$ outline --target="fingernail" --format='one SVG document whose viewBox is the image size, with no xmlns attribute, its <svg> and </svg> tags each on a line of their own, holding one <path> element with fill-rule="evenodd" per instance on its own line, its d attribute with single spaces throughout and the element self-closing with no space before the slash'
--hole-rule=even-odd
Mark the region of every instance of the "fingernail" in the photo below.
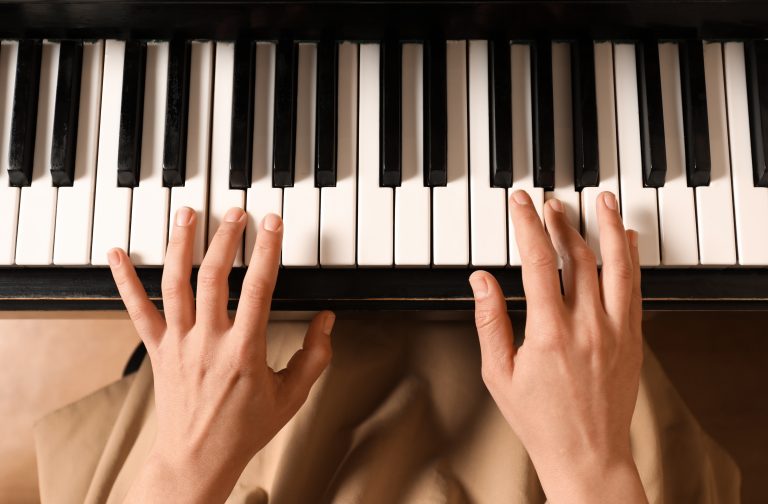
<svg viewBox="0 0 768 504">
<path fill-rule="evenodd" d="M 469 281 L 472 288 L 475 299 L 481 299 L 485 297 L 488 293 L 488 285 L 484 275 L 482 274 L 474 274 L 470 276 Z"/>
<path fill-rule="evenodd" d="M 245 214 L 241 208 L 234 207 L 228 210 L 223 219 L 227 222 L 238 222 L 243 218 Z"/>
<path fill-rule="evenodd" d="M 274 214 L 268 214 L 263 218 L 263 223 L 264 229 L 271 232 L 275 232 L 280 230 L 282 223 L 281 218 Z"/>
<path fill-rule="evenodd" d="M 636 231 L 632 230 L 628 233 L 628 236 L 630 244 L 633 248 L 637 248 L 638 244 L 638 234 Z"/>
<path fill-rule="evenodd" d="M 334 325 L 335 321 L 335 315 L 332 311 L 326 314 L 325 319 L 323 325 L 323 334 L 330 335 Z"/>
<path fill-rule="evenodd" d="M 561 201 L 555 198 L 549 200 L 549 204 L 553 210 L 560 213 L 564 213 L 564 210 L 563 205 Z"/>
<path fill-rule="evenodd" d="M 516 204 L 521 205 L 525 205 L 529 204 L 530 200 L 529 196 L 526 192 L 522 190 L 518 190 L 512 194 L 512 198 Z"/>
<path fill-rule="evenodd" d="M 176 214 L 176 225 L 183 227 L 188 226 L 191 222 L 194 212 L 191 208 L 187 207 L 181 207 Z"/>
<path fill-rule="evenodd" d="M 107 256 L 108 262 L 110 266 L 115 267 L 120 265 L 121 260 L 121 256 L 117 248 L 113 248 L 108 251 Z"/>
<path fill-rule="evenodd" d="M 610 209 L 615 211 L 617 208 L 615 196 L 611 193 L 609 192 L 605 192 L 607 193 L 603 193 L 603 200 L 606 207 Z"/>
</svg>

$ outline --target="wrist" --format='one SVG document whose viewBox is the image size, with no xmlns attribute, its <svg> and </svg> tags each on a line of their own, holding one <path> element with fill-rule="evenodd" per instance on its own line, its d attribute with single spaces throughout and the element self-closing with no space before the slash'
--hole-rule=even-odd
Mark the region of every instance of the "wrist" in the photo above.
<svg viewBox="0 0 768 504">
<path fill-rule="evenodd" d="M 631 455 L 611 455 L 585 454 L 577 459 L 551 464 L 534 464 L 549 502 L 556 503 L 582 503 L 607 502 L 648 503 L 637 468 Z"/>
<path fill-rule="evenodd" d="M 194 503 L 224 502 L 231 492 L 245 465 L 207 453 L 197 453 L 187 450 L 168 451 L 154 447 L 150 453 L 141 472 L 131 488 L 127 502 L 162 502 L 174 501 Z"/>
</svg>

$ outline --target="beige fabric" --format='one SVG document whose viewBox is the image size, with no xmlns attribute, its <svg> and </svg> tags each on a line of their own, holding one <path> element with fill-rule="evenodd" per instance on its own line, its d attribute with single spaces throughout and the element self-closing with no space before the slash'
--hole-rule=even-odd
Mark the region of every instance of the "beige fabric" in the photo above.
<svg viewBox="0 0 768 504">
<path fill-rule="evenodd" d="M 448 503 L 541 503 L 546 501 L 533 467 L 520 443 L 501 416 L 480 380 L 478 342 L 470 322 L 391 323 L 339 320 L 333 336 L 334 360 L 299 413 L 249 464 L 227 502 L 232 503 Z M 149 450 L 155 434 L 151 367 L 147 358 L 138 373 L 47 416 L 35 427 L 42 502 L 70 503 L 121 503 Z M 652 503 L 738 503 L 740 479 L 735 463 L 704 434 L 667 380 L 654 357 L 646 350 L 641 387 L 632 427 L 632 447 L 647 492 Z M 271 323 L 269 331 L 269 365 L 280 369 L 301 343 L 306 325 L 301 322 Z"/>
</svg>

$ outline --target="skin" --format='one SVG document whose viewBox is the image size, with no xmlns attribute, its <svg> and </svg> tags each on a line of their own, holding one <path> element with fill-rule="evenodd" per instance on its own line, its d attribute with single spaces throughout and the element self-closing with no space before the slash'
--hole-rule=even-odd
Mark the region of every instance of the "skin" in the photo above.
<svg viewBox="0 0 768 504">
<path fill-rule="evenodd" d="M 185 207 L 177 213 L 167 252 L 162 282 L 165 319 L 148 299 L 128 256 L 122 250 L 114 249 L 109 254 L 110 266 L 123 301 L 152 362 L 157 418 L 157 436 L 146 464 L 131 488 L 126 503 L 166 502 L 224 502 L 248 462 L 293 416 L 306 399 L 311 387 L 329 363 L 331 356 L 330 334 L 334 323 L 333 312 L 320 312 L 310 323 L 302 349 L 296 352 L 283 370 L 276 372 L 266 365 L 266 333 L 270 304 L 278 269 L 283 225 L 279 217 L 271 214 L 263 220 L 242 289 L 235 318 L 231 320 L 227 314 L 228 291 L 227 279 L 245 226 L 245 212 L 231 208 L 218 230 L 200 267 L 196 304 L 190 282 L 195 222 L 194 211 Z"/>
<path fill-rule="evenodd" d="M 567 220 L 559 200 L 549 200 L 544 209 L 545 229 L 527 193 L 520 191 L 510 197 L 510 209 L 522 261 L 522 276 L 527 302 L 527 316 L 524 343 L 516 350 L 502 290 L 491 274 L 479 270 L 470 277 L 476 303 L 476 321 L 481 347 L 483 379 L 502 413 L 529 453 L 549 501 L 554 503 L 629 502 L 643 503 L 647 501 L 630 449 L 630 424 L 638 392 L 642 353 L 640 274 L 636 232 L 624 229 L 613 195 L 604 192 L 597 201 L 602 263 L 602 273 L 598 276 L 595 255 Z M 562 295 L 558 273 L 558 256 L 562 258 Z"/>
<path fill-rule="evenodd" d="M 640 275 L 636 233 L 624 230 L 613 196 L 606 192 L 597 200 L 603 273 L 598 277 L 595 256 L 574 228 L 570 227 L 557 200 L 550 200 L 545 207 L 546 230 L 526 193 L 520 191 L 511 195 L 510 209 L 521 257 L 527 308 L 525 343 L 516 350 L 502 290 L 491 274 L 479 270 L 469 277 L 476 301 L 476 322 L 481 347 L 483 379 L 499 408 L 528 451 L 550 502 L 647 502 L 630 450 L 629 427 L 637 396 L 642 353 Z M 335 316 L 330 312 L 320 312 L 310 323 L 302 348 L 279 373 L 267 367 L 265 334 L 281 249 L 282 221 L 272 214 L 262 221 L 234 320 L 227 314 L 228 288 L 227 280 L 246 221 L 242 209 L 230 209 L 200 267 L 196 302 L 190 284 L 195 217 L 193 210 L 184 207 L 177 213 L 162 275 L 164 318 L 149 301 L 128 256 L 120 249 L 109 251 L 110 266 L 122 298 L 153 364 L 158 435 L 145 465 L 130 490 L 126 502 L 224 502 L 249 460 L 283 427 L 305 401 L 310 389 L 331 360 L 330 336 Z M 560 291 L 558 256 L 562 258 L 564 295 Z"/>
</svg>

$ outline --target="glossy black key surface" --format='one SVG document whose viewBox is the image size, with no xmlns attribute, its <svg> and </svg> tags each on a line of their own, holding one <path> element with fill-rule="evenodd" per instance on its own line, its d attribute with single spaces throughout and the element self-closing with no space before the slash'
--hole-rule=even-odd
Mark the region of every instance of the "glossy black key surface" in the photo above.
<svg viewBox="0 0 768 504">
<path fill-rule="evenodd" d="M 598 132 L 594 58 L 594 43 L 590 40 L 573 42 L 571 46 L 571 76 L 574 165 L 574 178 L 575 188 L 579 191 L 585 187 L 593 187 L 598 185 L 599 179 Z"/>
<path fill-rule="evenodd" d="M 636 60 L 638 92 L 641 148 L 643 176 L 644 185 L 648 187 L 663 187 L 666 176 L 666 149 L 659 58 L 659 49 L 657 41 L 647 41 L 636 44 Z"/>
<path fill-rule="evenodd" d="M 423 99 L 424 141 L 424 180 L 425 186 L 435 187 L 447 185 L 447 109 L 446 42 L 441 40 L 425 42 L 424 49 L 424 95 Z"/>
<path fill-rule="evenodd" d="M 277 43 L 276 52 L 275 87 L 274 129 L 273 134 L 274 141 L 273 158 L 273 187 L 292 187 L 294 183 L 294 163 L 297 88 L 298 56 L 298 46 L 292 41 L 282 40 Z"/>
<path fill-rule="evenodd" d="M 78 125 L 83 49 L 82 41 L 61 41 L 60 47 L 59 61 L 52 138 L 51 159 L 51 173 L 53 185 L 57 187 L 72 186 L 74 181 Z"/>
<path fill-rule="evenodd" d="M 135 187 L 139 185 L 141 152 L 141 139 L 142 135 L 146 55 L 146 44 L 139 41 L 127 41 L 125 47 L 125 53 L 119 133 L 118 154 L 118 176 L 117 181 L 119 187 Z"/>
<path fill-rule="evenodd" d="M 380 187 L 396 187 L 401 185 L 402 176 L 401 167 L 401 127 L 402 63 L 402 44 L 398 41 L 387 41 L 381 45 L 380 76 L 381 85 L 380 100 Z"/>
<path fill-rule="evenodd" d="M 768 144 L 768 42 L 761 40 L 759 41 L 749 41 L 745 43 L 745 56 L 748 104 L 749 112 L 751 144 L 753 166 L 754 186 L 768 187 L 768 168 L 766 164 Z"/>
<path fill-rule="evenodd" d="M 534 175 L 534 186 L 552 190 L 555 182 L 554 133 L 554 120 L 552 66 L 552 49 L 550 41 L 540 41 L 531 46 L 531 80 L 533 151 Z"/>
<path fill-rule="evenodd" d="M 333 41 L 325 41 L 318 42 L 317 51 L 317 61 L 315 151 L 315 187 L 334 187 L 336 183 L 337 118 L 338 68 L 338 45 Z"/>
<path fill-rule="evenodd" d="M 505 40 L 489 41 L 488 48 L 489 61 L 490 131 L 491 165 L 490 179 L 492 187 L 511 187 L 512 183 L 512 114 L 511 91 L 511 65 L 510 42 Z"/>
<path fill-rule="evenodd" d="M 229 184 L 230 189 L 248 189 L 251 184 L 253 133 L 255 62 L 255 44 L 249 41 L 238 41 L 235 43 L 234 58 L 233 91 L 232 98 L 230 148 Z"/>
<path fill-rule="evenodd" d="M 183 186 L 185 182 L 186 168 L 187 134 L 189 98 L 191 44 L 184 40 L 176 39 L 169 42 L 169 55 L 168 62 L 163 160 L 163 187 L 174 187 Z"/>
<path fill-rule="evenodd" d="M 36 132 L 37 116 L 37 109 L 42 50 L 42 42 L 38 40 L 23 40 L 18 42 L 18 51 L 10 137 L 9 162 L 9 185 L 16 187 L 28 186 L 31 184 Z"/>
<path fill-rule="evenodd" d="M 709 132 L 703 50 L 703 43 L 697 40 L 679 42 L 679 48 L 682 94 L 682 100 L 687 183 L 691 187 L 705 186 L 709 185 L 711 169 Z"/>
</svg>

